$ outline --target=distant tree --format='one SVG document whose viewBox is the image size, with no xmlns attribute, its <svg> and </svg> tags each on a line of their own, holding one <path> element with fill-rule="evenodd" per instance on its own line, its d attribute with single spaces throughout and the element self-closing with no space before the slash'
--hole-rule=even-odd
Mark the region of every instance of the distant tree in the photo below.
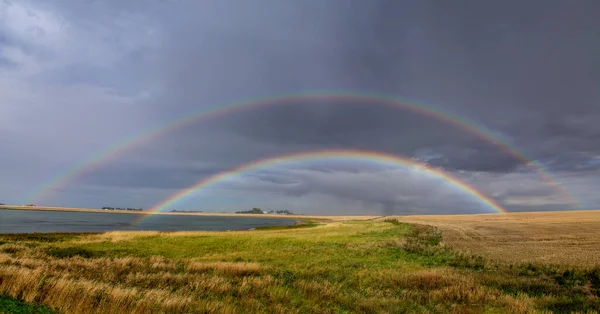
<svg viewBox="0 0 600 314">
<path fill-rule="evenodd" d="M 101 209 L 106 210 L 119 210 L 136 211 L 143 211 L 143 208 L 127 208 L 115 207 L 106 206 L 101 208 Z"/>
<path fill-rule="evenodd" d="M 263 214 L 263 210 L 259 208 L 254 208 L 252 210 L 242 211 L 238 211 L 234 213 L 249 214 Z"/>
</svg>

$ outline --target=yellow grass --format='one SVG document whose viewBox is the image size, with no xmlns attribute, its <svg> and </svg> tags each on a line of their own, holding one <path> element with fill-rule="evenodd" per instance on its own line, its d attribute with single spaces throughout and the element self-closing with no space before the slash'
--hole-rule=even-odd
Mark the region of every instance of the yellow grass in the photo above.
<svg viewBox="0 0 600 314">
<path fill-rule="evenodd" d="M 535 212 L 500 214 L 466 215 L 399 216 L 393 217 L 403 222 L 426 224 L 442 229 L 444 242 L 454 248 L 484 255 L 492 259 L 511 262 L 529 262 L 559 264 L 578 266 L 591 266 L 600 264 L 600 210 L 580 211 Z"/>
</svg>

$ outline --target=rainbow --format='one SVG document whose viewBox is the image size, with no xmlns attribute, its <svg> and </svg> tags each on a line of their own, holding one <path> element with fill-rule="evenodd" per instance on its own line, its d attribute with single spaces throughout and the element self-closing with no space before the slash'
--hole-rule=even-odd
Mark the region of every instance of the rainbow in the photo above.
<svg viewBox="0 0 600 314">
<path fill-rule="evenodd" d="M 406 168 L 411 167 L 414 169 L 423 171 L 448 183 L 466 192 L 485 205 L 491 208 L 498 213 L 506 213 L 505 209 L 494 201 L 480 192 L 453 176 L 443 171 L 408 158 L 379 152 L 359 150 L 321 150 L 315 151 L 286 154 L 251 162 L 224 172 L 206 178 L 187 188 L 183 189 L 156 205 L 150 210 L 148 215 L 142 215 L 135 224 L 142 221 L 146 218 L 161 211 L 175 203 L 181 199 L 224 179 L 277 164 L 292 162 L 303 162 L 317 160 L 336 159 L 340 158 L 361 161 L 370 161 L 383 164 Z"/>
<path fill-rule="evenodd" d="M 194 123 L 240 111 L 263 107 L 285 104 L 290 102 L 311 101 L 322 101 L 355 102 L 384 105 L 409 110 L 454 126 L 496 146 L 500 149 L 507 152 L 528 166 L 537 171 L 541 179 L 551 184 L 556 190 L 573 204 L 580 208 L 584 207 L 539 163 L 529 158 L 522 152 L 487 128 L 472 121 L 438 108 L 399 98 L 367 92 L 339 91 L 308 91 L 283 94 L 266 98 L 258 98 L 224 104 L 214 107 L 200 109 L 183 118 L 175 119 L 125 138 L 114 144 L 93 154 L 88 158 L 36 187 L 33 191 L 23 198 L 23 203 L 33 203 L 37 204 L 48 198 L 51 193 L 111 160 L 140 145 L 172 131 Z"/>
</svg>

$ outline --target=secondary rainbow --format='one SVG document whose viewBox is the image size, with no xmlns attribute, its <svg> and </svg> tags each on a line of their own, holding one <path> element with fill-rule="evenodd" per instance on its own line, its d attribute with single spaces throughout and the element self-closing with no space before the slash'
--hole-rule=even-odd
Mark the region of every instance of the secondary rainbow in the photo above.
<svg viewBox="0 0 600 314">
<path fill-rule="evenodd" d="M 358 102 L 395 107 L 412 111 L 454 126 L 495 145 L 500 149 L 507 152 L 525 164 L 538 172 L 541 179 L 549 183 L 572 204 L 580 208 L 585 207 L 578 201 L 540 164 L 532 160 L 507 141 L 501 138 L 484 126 L 462 117 L 435 107 L 422 104 L 415 101 L 384 95 L 367 92 L 345 91 L 307 91 L 303 92 L 288 93 L 266 98 L 258 98 L 224 104 L 198 110 L 182 118 L 170 121 L 125 138 L 118 142 L 97 152 L 82 162 L 64 171 L 47 181 L 41 184 L 22 199 L 24 203 L 39 203 L 48 197 L 53 191 L 65 186 L 69 183 L 109 161 L 138 146 L 160 136 L 185 126 L 232 113 L 262 107 L 281 105 L 292 102 L 311 101 L 332 101 L 352 103 Z"/>
<path fill-rule="evenodd" d="M 181 199 L 224 179 L 268 167 L 277 164 L 291 162 L 303 162 L 315 160 L 338 159 L 348 159 L 373 162 L 392 165 L 405 168 L 410 167 L 423 171 L 448 183 L 462 190 L 475 198 L 488 207 L 499 213 L 506 213 L 505 209 L 493 200 L 450 174 L 426 164 L 401 156 L 372 151 L 356 150 L 321 150 L 315 151 L 287 154 L 251 162 L 224 172 L 206 178 L 189 187 L 184 189 L 168 198 L 156 205 L 150 210 L 148 215 L 141 215 L 136 223 L 143 221 L 146 218 L 161 211 L 177 202 Z"/>
</svg>

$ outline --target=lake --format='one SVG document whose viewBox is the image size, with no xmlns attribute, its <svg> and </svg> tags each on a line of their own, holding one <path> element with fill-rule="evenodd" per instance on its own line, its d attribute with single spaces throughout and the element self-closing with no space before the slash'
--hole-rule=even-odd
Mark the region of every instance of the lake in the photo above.
<svg viewBox="0 0 600 314">
<path fill-rule="evenodd" d="M 173 215 L 151 215 L 135 226 L 131 224 L 140 218 L 139 214 L 100 213 L 82 212 L 41 211 L 30 210 L 0 210 L 0 233 L 22 233 L 77 232 L 96 232 L 150 230 L 159 231 L 211 231 L 234 230 L 245 230 L 263 226 L 271 226 L 294 225 L 294 220 L 282 218 L 271 218 L 199 216 Z"/>
</svg>

